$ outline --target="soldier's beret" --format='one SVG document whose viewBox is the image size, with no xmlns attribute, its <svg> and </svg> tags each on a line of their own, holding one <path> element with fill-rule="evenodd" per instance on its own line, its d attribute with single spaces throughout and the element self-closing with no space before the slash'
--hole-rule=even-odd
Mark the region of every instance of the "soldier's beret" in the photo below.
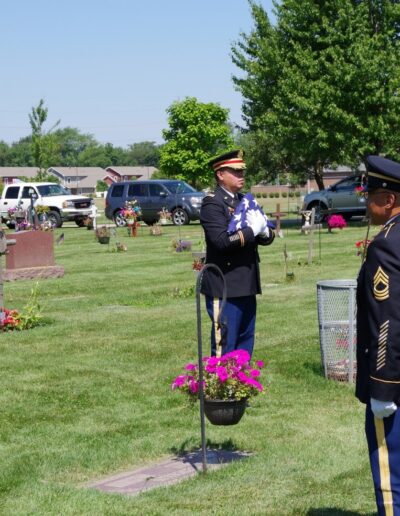
<svg viewBox="0 0 400 516">
<path fill-rule="evenodd" d="M 374 155 L 371 155 L 366 158 L 366 164 L 367 172 L 365 190 L 367 191 L 382 188 L 387 190 L 400 191 L 400 163 L 398 163 L 389 159 Z"/>
<path fill-rule="evenodd" d="M 246 168 L 244 160 L 243 161 L 244 153 L 242 150 L 234 150 L 227 153 L 218 156 L 209 161 L 209 166 L 212 167 L 215 172 L 222 168 L 229 168 L 238 170 L 242 170 Z"/>
</svg>

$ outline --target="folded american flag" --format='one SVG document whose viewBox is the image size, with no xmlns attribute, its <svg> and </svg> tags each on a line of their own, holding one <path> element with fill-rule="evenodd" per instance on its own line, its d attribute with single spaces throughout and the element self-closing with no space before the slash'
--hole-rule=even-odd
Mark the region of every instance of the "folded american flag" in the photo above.
<svg viewBox="0 0 400 516">
<path fill-rule="evenodd" d="M 269 229 L 275 229 L 275 225 L 270 221 L 256 201 L 251 193 L 247 193 L 242 199 L 236 208 L 233 214 L 228 227 L 228 234 L 231 234 L 235 232 L 248 226 L 249 225 L 246 219 L 247 212 L 250 210 L 259 211 L 265 219 L 265 220 Z"/>
</svg>

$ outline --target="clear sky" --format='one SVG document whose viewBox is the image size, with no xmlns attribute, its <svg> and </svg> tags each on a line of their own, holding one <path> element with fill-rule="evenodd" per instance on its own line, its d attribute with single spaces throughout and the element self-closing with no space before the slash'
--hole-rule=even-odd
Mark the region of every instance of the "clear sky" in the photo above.
<svg viewBox="0 0 400 516">
<path fill-rule="evenodd" d="M 230 55 L 231 44 L 238 40 L 241 32 L 249 33 L 253 25 L 247 0 L 1 0 L 0 60 L 1 64 L 0 103 L 0 139 L 10 144 L 31 133 L 28 114 L 42 97 L 49 111 L 47 129 L 60 118 L 60 127 L 75 127 L 84 133 L 90 133 L 100 142 L 125 147 L 131 143 L 146 141 L 162 142 L 162 129 L 167 127 L 166 109 L 173 102 L 192 95 L 202 102 L 215 102 L 230 110 L 230 120 L 241 125 L 241 95 L 233 88 L 232 75 L 241 73 L 233 64 Z M 271 17 L 273 0 L 259 0 Z"/>
</svg>

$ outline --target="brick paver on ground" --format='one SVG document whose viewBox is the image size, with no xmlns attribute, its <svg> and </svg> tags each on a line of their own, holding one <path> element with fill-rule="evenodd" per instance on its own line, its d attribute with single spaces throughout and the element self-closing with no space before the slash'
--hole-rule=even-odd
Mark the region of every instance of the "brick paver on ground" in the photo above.
<svg viewBox="0 0 400 516">
<path fill-rule="evenodd" d="M 134 470 L 121 473 L 99 480 L 87 483 L 85 487 L 93 488 L 105 492 L 134 495 L 149 489 L 171 485 L 177 483 L 203 471 L 202 462 L 202 455 L 201 450 L 183 455 L 170 458 L 160 462 Z M 217 450 L 207 450 L 207 470 L 213 470 L 234 461 L 248 457 L 250 454 L 245 452 Z"/>
</svg>

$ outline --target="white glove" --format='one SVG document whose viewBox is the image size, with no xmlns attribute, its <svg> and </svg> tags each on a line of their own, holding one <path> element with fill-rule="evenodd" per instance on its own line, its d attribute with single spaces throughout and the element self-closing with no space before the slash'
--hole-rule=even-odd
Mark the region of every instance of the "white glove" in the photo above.
<svg viewBox="0 0 400 516">
<path fill-rule="evenodd" d="M 246 220 L 249 227 L 253 230 L 254 236 L 256 236 L 265 231 L 265 229 L 268 229 L 266 222 L 264 218 L 261 213 L 261 212 L 254 210 L 248 210 L 246 214 Z"/>
<path fill-rule="evenodd" d="M 392 401 L 382 401 L 372 398 L 371 399 L 371 409 L 375 417 L 379 419 L 383 419 L 385 417 L 391 416 L 397 409 L 397 405 Z"/>
<path fill-rule="evenodd" d="M 267 238 L 270 236 L 270 229 L 268 226 L 268 219 L 266 215 L 260 214 L 263 216 L 264 222 L 264 229 L 260 232 L 259 236 L 261 236 Z"/>
</svg>

